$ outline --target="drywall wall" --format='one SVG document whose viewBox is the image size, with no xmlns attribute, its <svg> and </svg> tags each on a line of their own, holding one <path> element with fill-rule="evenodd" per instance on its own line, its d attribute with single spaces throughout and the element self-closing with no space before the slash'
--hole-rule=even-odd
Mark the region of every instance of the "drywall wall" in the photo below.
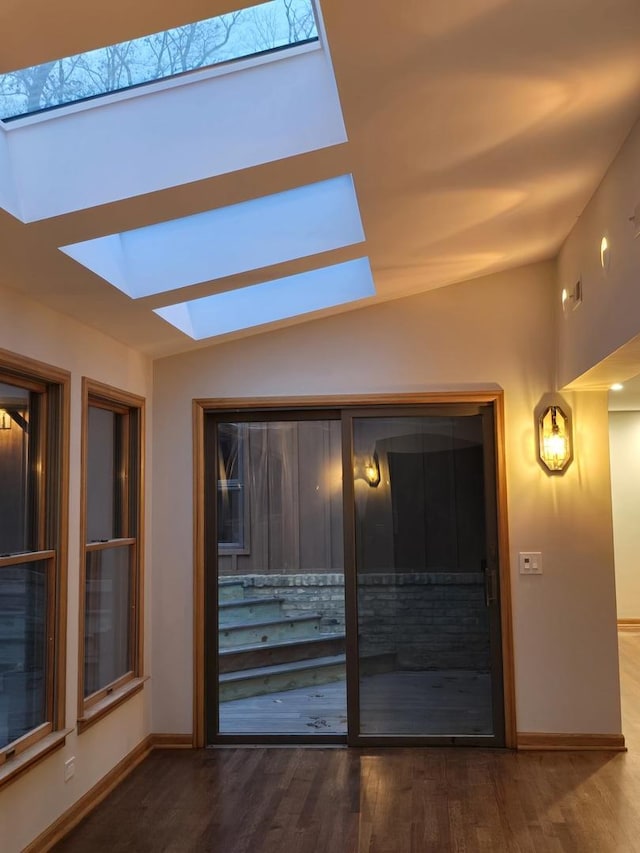
<svg viewBox="0 0 640 853">
<path fill-rule="evenodd" d="M 609 412 L 612 497 L 617 609 L 619 619 L 640 619 L 640 527 L 638 523 L 638 508 L 640 504 L 640 411 Z"/>
<path fill-rule="evenodd" d="M 630 134 L 593 197 L 583 212 L 563 247 L 558 258 L 558 281 L 554 297 L 559 306 L 563 287 L 571 292 L 579 278 L 582 282 L 583 302 L 574 309 L 570 302 L 566 312 L 558 311 L 558 387 L 566 386 L 640 333 L 640 289 L 637 285 L 640 266 L 640 237 L 634 237 L 639 224 L 630 220 L 640 202 L 640 122 Z M 608 269 L 602 267 L 600 254 L 602 237 L 607 239 L 609 247 Z M 640 371 L 640 363 L 635 370 L 631 365 L 626 375 L 617 377 L 622 381 Z"/>
<path fill-rule="evenodd" d="M 81 381 L 83 375 L 151 399 L 151 364 L 146 358 L 96 331 L 43 307 L 0 285 L 0 346 L 4 349 L 70 371 L 72 376 L 71 399 L 68 593 L 66 727 L 73 729 L 76 724 L 79 590 L 80 449 Z M 0 849 L 5 853 L 16 853 L 36 837 L 98 781 L 150 732 L 150 691 L 147 687 L 80 736 L 74 729 L 68 736 L 65 746 L 0 791 Z M 75 777 L 67 783 L 63 783 L 64 761 L 75 755 Z M 146 547 L 147 591 L 150 587 L 149 551 Z M 146 616 L 148 651 L 151 631 L 147 607 Z M 151 465 L 147 465 L 147 491 L 151 489 Z M 147 673 L 149 669 L 149 656 L 147 652 Z"/>
<path fill-rule="evenodd" d="M 501 386 L 504 390 L 511 572 L 512 576 L 518 730 L 528 732 L 620 733 L 620 716 L 609 467 L 607 401 L 605 393 L 569 393 L 565 398 L 573 413 L 575 428 L 575 461 L 562 477 L 548 477 L 536 461 L 534 408 L 554 386 L 554 265 L 541 264 L 162 360 L 154 362 L 154 582 L 152 595 L 153 631 L 153 731 L 191 732 L 192 728 L 193 571 L 191 398 L 416 392 Z M 543 551 L 544 575 L 523 577 L 517 573 L 517 553 L 522 550 Z"/>
</svg>

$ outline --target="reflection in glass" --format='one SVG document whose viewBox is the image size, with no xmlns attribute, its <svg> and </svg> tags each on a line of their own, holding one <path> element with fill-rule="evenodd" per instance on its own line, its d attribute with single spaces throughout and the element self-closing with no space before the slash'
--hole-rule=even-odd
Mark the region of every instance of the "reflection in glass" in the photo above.
<svg viewBox="0 0 640 853">
<path fill-rule="evenodd" d="M 119 416 L 114 412 L 103 408 L 88 406 L 87 478 L 87 542 L 94 542 L 115 538 L 121 535 L 117 525 L 116 498 L 117 420 Z"/>
<path fill-rule="evenodd" d="M 30 438 L 30 427 L 37 397 L 22 387 L 0 383 L 0 410 L 3 427 L 0 432 L 0 554 L 13 554 L 36 549 L 34 515 L 37 510 L 37 487 L 33 471 L 36 435 Z"/>
<path fill-rule="evenodd" d="M 46 616 L 47 580 L 45 564 L 41 562 L 32 562 L 0 570 L 0 748 L 23 736 L 46 721 Z"/>
<path fill-rule="evenodd" d="M 489 615 L 485 604 L 483 562 L 486 558 L 482 419 L 480 415 L 463 417 L 397 417 L 353 419 L 360 674 L 360 729 L 363 734 L 398 735 L 491 735 L 492 715 Z M 379 482 L 374 486 L 358 473 L 374 457 L 379 467 Z"/>
<path fill-rule="evenodd" d="M 342 519 L 341 429 L 338 421 L 313 421 L 218 423 L 216 448 L 218 556 L 219 733 L 333 734 L 346 733 L 345 635 Z"/>
<path fill-rule="evenodd" d="M 85 626 L 85 668 L 84 689 L 85 697 L 105 687 L 131 670 L 130 569 L 132 546 L 119 546 L 90 551 L 86 555 Z"/>
<path fill-rule="evenodd" d="M 170 77 L 223 62 L 317 39 L 317 30 L 311 0 L 271 0 L 266 3 L 117 44 L 0 75 L 0 119 L 15 118 Z"/>
</svg>

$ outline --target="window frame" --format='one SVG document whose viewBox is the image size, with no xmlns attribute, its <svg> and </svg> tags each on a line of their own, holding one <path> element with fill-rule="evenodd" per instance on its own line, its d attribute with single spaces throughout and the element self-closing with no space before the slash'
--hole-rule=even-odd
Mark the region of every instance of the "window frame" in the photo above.
<svg viewBox="0 0 640 853">
<path fill-rule="evenodd" d="M 82 732 L 141 690 L 144 684 L 144 521 L 145 398 L 87 378 L 83 376 L 82 383 L 80 562 L 78 673 L 78 733 Z M 89 554 L 123 547 L 130 548 L 129 567 L 129 666 L 128 671 L 85 697 L 85 650 L 87 558 Z M 106 409 L 125 419 L 121 423 L 123 448 L 117 461 L 121 470 L 113 472 L 127 485 L 122 489 L 119 501 L 121 521 L 112 539 L 87 542 L 87 505 L 90 485 L 88 481 L 89 411 L 91 407 Z"/>
<path fill-rule="evenodd" d="M 35 462 L 31 476 L 37 476 L 36 493 L 30 496 L 31 509 L 36 529 L 30 544 L 32 548 L 0 557 L 0 572 L 30 563 L 43 564 L 46 577 L 45 721 L 18 738 L 0 748 L 0 788 L 54 751 L 62 747 L 70 730 L 65 728 L 67 596 L 69 461 L 70 390 L 71 376 L 69 372 L 0 348 L 0 381 L 39 394 L 37 422 L 38 437 L 35 446 Z"/>
</svg>

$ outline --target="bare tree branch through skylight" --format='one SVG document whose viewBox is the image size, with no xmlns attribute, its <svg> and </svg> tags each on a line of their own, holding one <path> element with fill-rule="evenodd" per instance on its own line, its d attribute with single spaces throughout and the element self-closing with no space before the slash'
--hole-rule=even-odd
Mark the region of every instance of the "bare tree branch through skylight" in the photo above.
<svg viewBox="0 0 640 853">
<path fill-rule="evenodd" d="M 218 64 L 318 39 L 317 25 L 311 0 L 271 0 L 266 3 L 143 37 L 0 75 L 0 119 L 8 120 L 108 94 Z"/>
</svg>

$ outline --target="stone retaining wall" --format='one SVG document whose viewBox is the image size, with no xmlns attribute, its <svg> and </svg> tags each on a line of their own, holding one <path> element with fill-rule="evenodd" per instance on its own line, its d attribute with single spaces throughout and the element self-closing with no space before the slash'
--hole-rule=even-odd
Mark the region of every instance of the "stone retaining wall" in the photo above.
<svg viewBox="0 0 640 853">
<path fill-rule="evenodd" d="M 359 579 L 359 618 L 360 651 L 362 655 L 394 653 L 400 669 L 457 669 L 485 671 L 489 669 L 488 617 L 484 599 L 484 578 L 478 573 L 444 572 L 423 573 L 388 573 L 362 574 Z M 283 612 L 290 616 L 305 612 L 322 613 L 321 632 L 344 631 L 344 577 L 342 573 L 313 572 L 291 575 L 279 574 L 235 576 L 244 583 L 247 597 L 278 596 L 284 599 Z"/>
</svg>

